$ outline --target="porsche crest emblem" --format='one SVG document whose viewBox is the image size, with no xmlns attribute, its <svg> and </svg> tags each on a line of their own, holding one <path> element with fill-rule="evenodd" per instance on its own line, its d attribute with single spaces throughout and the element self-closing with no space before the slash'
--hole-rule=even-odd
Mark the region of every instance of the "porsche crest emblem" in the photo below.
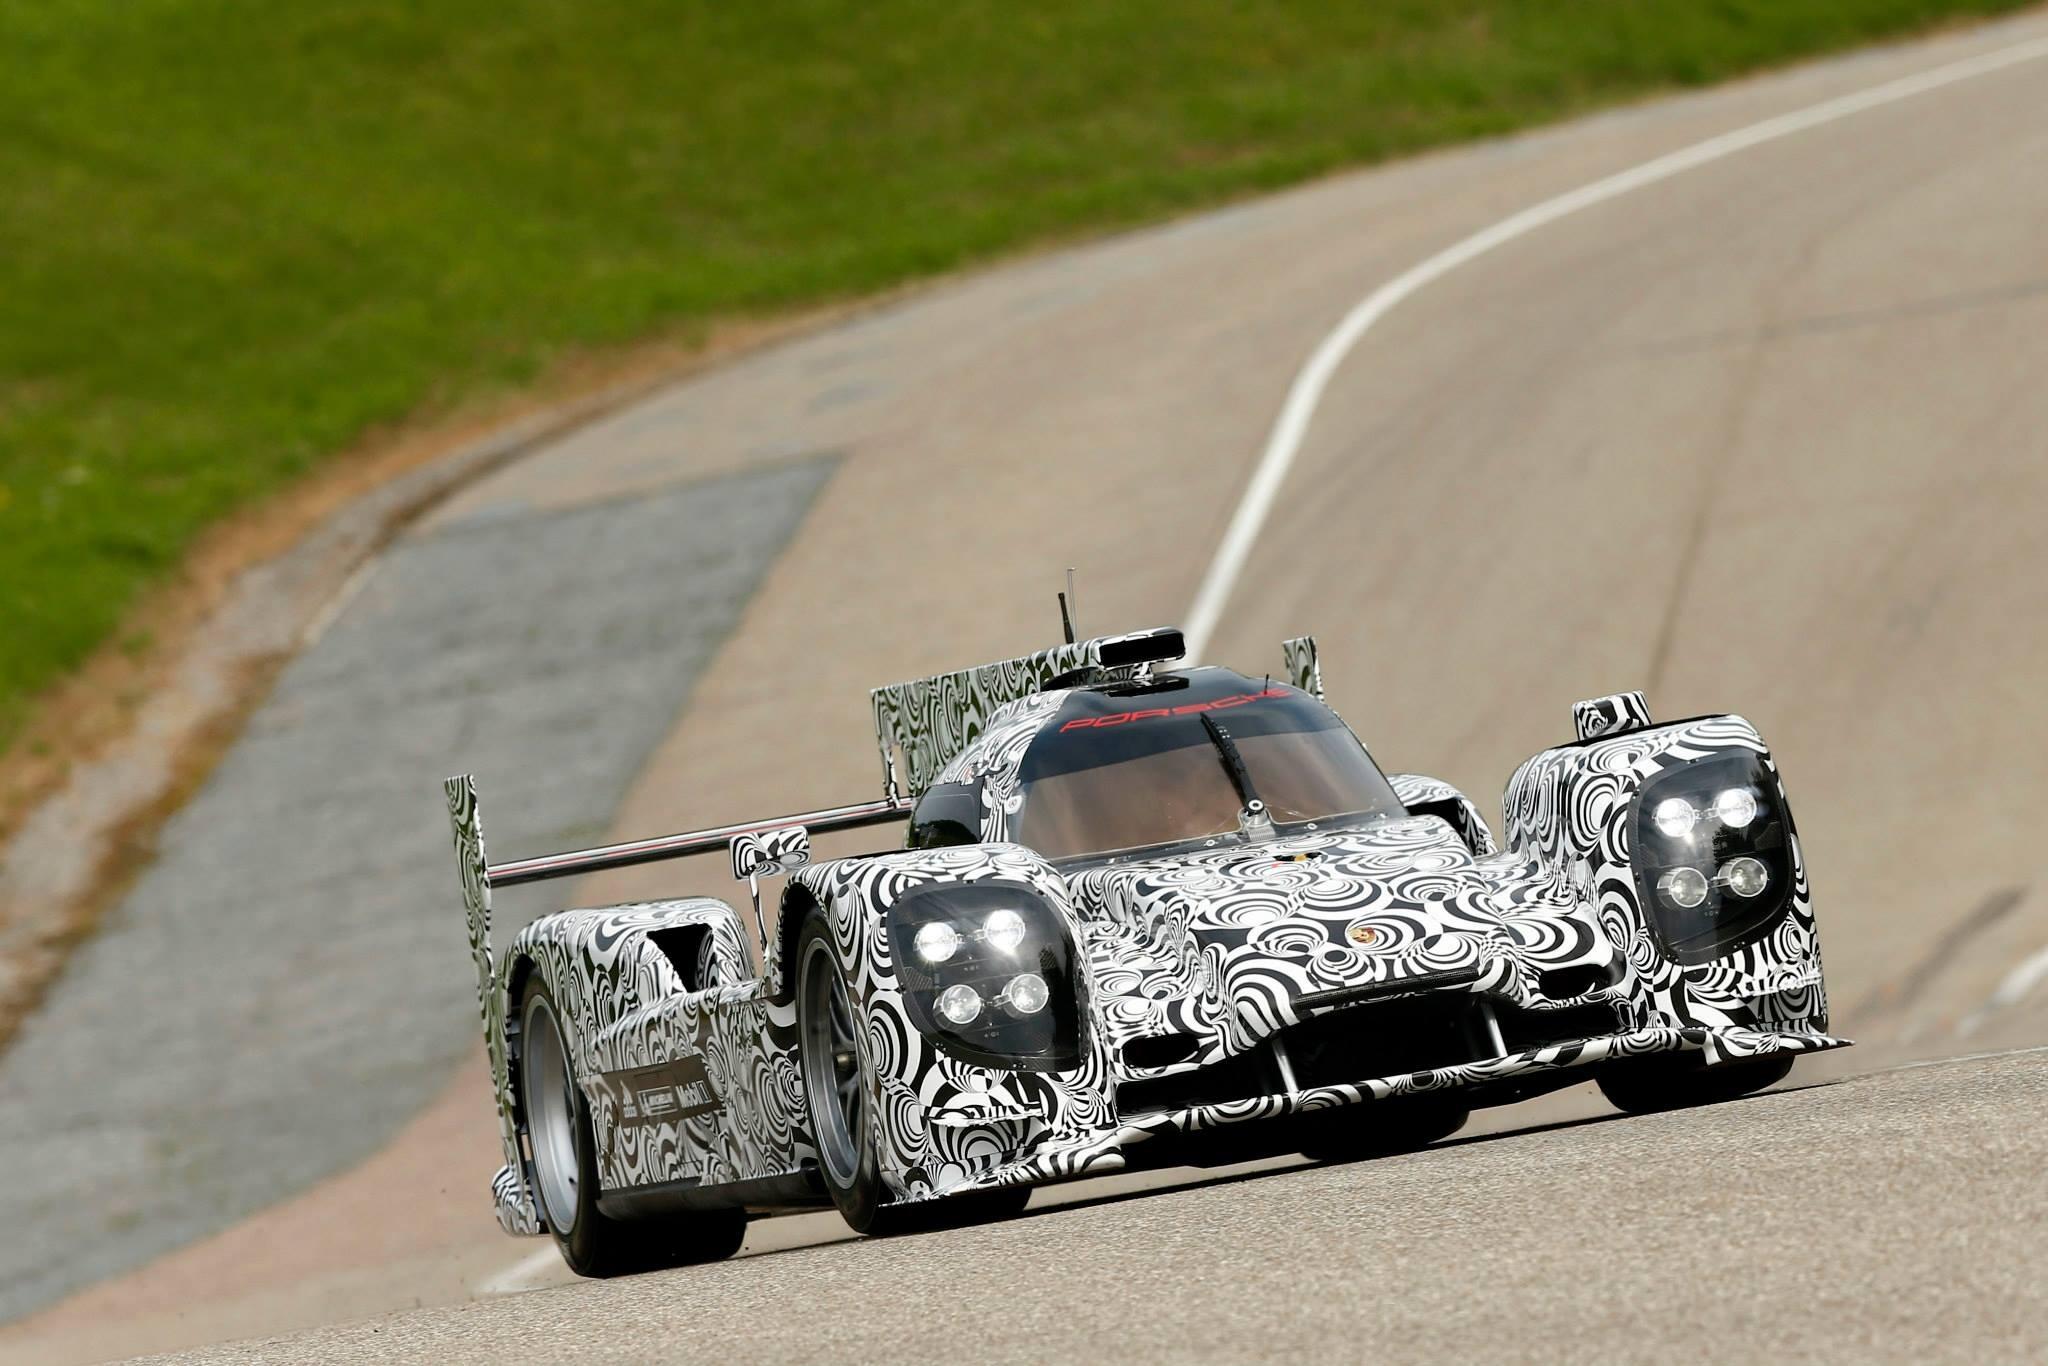
<svg viewBox="0 0 2048 1366">
<path fill-rule="evenodd" d="M 1381 937 L 1380 931 L 1370 925 L 1358 924 L 1350 927 L 1346 935 L 1355 944 L 1364 947 L 1377 943 Z"/>
</svg>

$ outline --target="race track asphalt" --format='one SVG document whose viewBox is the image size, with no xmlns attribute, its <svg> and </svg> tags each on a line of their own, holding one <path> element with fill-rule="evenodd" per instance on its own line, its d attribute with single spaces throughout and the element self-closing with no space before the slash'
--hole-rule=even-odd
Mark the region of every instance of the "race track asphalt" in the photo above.
<svg viewBox="0 0 2048 1366">
<path fill-rule="evenodd" d="M 2048 943 L 2038 826 L 2048 803 L 2048 384 L 2048 60 L 1956 82 L 1746 150 L 1552 223 L 1442 276 L 1386 317 L 1337 370 L 1208 652 L 1247 670 L 1278 666 L 1280 639 L 1315 631 L 1332 700 L 1388 768 L 1442 775 L 1489 807 L 1516 761 L 1568 735 L 1572 700 L 1642 685 L 1660 716 L 1739 708 L 1774 742 L 1802 826 L 1840 1027 L 1867 1046 L 1794 1073 L 1795 1086 L 1915 1057 L 2048 1041 L 2012 974 Z M 290 1175 L 243 1201 L 154 1156 L 135 1111 L 72 1106 L 66 1142 L 45 1142 L 1 1082 L 0 1154 L 69 1186 L 142 1192 L 112 1221 L 11 1195 L 16 1277 L 72 1265 L 100 1274 L 211 1226 L 223 1231 L 0 1331 L 0 1358 L 70 1361 L 483 1299 L 269 1348 L 272 1357 L 402 1348 L 433 1357 L 689 1355 L 708 1323 L 717 1349 L 1022 1357 L 1036 1345 L 1232 1356 L 1266 1347 L 1340 1355 L 1376 1332 L 1374 1356 L 1484 1343 L 1490 1356 L 1658 1355 L 1717 1325 L 1747 1354 L 2041 1356 L 2040 1057 L 1895 1072 L 1687 1115 L 1493 1136 L 1390 1162 L 1300 1171 L 1034 1215 L 996 1230 L 786 1252 L 646 1281 L 492 1295 L 560 1276 L 489 1222 L 493 1146 L 452 886 L 433 813 L 374 893 L 404 968 L 352 980 L 339 1046 L 392 1015 L 417 1047 L 359 1060 L 406 1077 L 405 1107 L 269 1107 L 259 1135 Z M 416 543 L 521 519 L 592 518 L 608 557 L 661 569 L 693 539 L 685 524 L 721 479 L 821 479 L 736 532 L 754 565 L 706 607 L 665 602 L 672 579 L 613 585 L 640 604 L 544 668 L 516 648 L 483 671 L 503 689 L 531 681 L 538 718 L 600 686 L 679 614 L 704 629 L 582 793 L 502 768 L 459 704 L 375 803 L 478 753 L 494 856 L 528 853 L 570 829 L 619 837 L 867 798 L 877 785 L 866 688 L 1048 644 L 1062 570 L 1079 565 L 1084 631 L 1168 624 L 1184 615 L 1297 368 L 1353 303 L 1433 253 L 1528 206 L 1714 135 L 2048 33 L 2041 12 L 1351 176 L 966 278 L 685 382 L 485 478 L 414 529 Z M 285 1026 L 335 1008 L 328 938 L 217 937 L 206 1013 Z M 110 1062 L 134 1047 L 102 984 L 44 1046 L 113 1071 L 112 1098 L 230 1094 L 273 1063 L 258 1037 L 170 1054 L 146 1087 Z M 278 792 L 314 791 L 324 774 L 281 770 L 261 798 L 203 795 L 180 828 L 197 845 L 267 819 Z M 533 592 L 501 556 L 449 554 L 434 572 L 454 602 Z M 730 888 L 715 868 L 640 868 L 571 890 L 580 899 Z M 174 910 L 212 928 L 203 896 L 242 864 L 217 862 L 176 897 L 131 896 L 112 933 Z M 1498 1129 L 1601 1113 L 1580 1094 L 1488 1119 Z M 754 1251 L 833 1234 L 803 1219 L 760 1225 Z M 278 732 L 259 724 L 222 770 L 230 780 Z M 81 1278 L 10 1283 L 18 1310 Z M 330 632 L 345 637 L 379 601 L 365 589 Z M 375 721 L 403 730 L 407 695 L 388 694 Z"/>
<path fill-rule="evenodd" d="M 1704 1359 L 2036 1360 L 2048 1333 L 2040 1246 L 2048 1210 L 2048 1129 L 2017 1120 L 2048 1110 L 2048 1049 L 1926 1067 L 1674 1114 L 1604 1119 L 1466 1142 L 1379 1161 L 1288 1169 L 1046 1211 L 980 1228 L 805 1249 L 612 1282 L 575 1285 L 181 1355 L 193 1363 L 317 1361 L 950 1361 L 1368 1360 L 1389 1362 Z"/>
</svg>

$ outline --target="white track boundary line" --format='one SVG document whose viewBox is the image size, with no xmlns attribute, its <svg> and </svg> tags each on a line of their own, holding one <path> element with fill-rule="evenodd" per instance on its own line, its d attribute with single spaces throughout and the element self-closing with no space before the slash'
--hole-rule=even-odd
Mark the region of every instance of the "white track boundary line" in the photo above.
<svg viewBox="0 0 2048 1366">
<path fill-rule="evenodd" d="M 2017 1004 L 2031 993 L 2043 981 L 2048 979 L 2048 947 L 2044 947 L 2023 961 L 2010 972 L 1990 998 L 1991 1006 L 2002 1008 Z"/>
<path fill-rule="evenodd" d="M 1929 1059 L 1894 1065 L 1842 1078 L 1842 1083 L 1892 1075 L 1901 1072 L 1975 1062 L 2048 1053 L 2048 1044 L 1972 1053 L 1947 1057 Z"/>
<path fill-rule="evenodd" d="M 331 597 L 320 606 L 301 632 L 298 649 L 301 653 L 308 650 L 322 638 L 346 607 L 353 602 L 380 563 L 380 556 L 372 555 L 354 568 Z"/>
<path fill-rule="evenodd" d="M 2014 44 L 1841 96 L 1702 141 L 1538 203 L 1461 240 L 1390 280 L 1357 304 L 1319 344 L 1293 382 L 1261 456 L 1184 621 L 1188 663 L 1199 663 L 1333 374 L 1362 337 L 1401 302 L 1453 270 L 1556 220 L 1765 143 L 2048 55 L 2048 37 Z"/>
<path fill-rule="evenodd" d="M 1958 1038 L 1967 1037 L 1977 1031 L 1992 1015 L 2018 1004 L 2032 993 L 2048 976 L 2048 947 L 2044 947 L 2022 961 L 2006 975 L 1983 1005 L 1959 1022 L 1954 1032 Z"/>
</svg>

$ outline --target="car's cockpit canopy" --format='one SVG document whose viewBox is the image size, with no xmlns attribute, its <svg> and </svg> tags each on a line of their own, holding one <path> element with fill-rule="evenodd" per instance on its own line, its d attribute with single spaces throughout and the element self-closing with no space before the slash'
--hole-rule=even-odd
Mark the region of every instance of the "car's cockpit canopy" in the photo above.
<svg viewBox="0 0 2048 1366">
<path fill-rule="evenodd" d="M 1055 860 L 1239 835 L 1248 798 L 1258 800 L 1278 827 L 1342 817 L 1367 819 L 1403 814 L 1402 804 L 1356 737 L 1328 707 L 1295 687 L 1215 667 L 1158 676 L 1145 683 L 1076 688 L 1025 747 L 1017 773 L 1021 805 L 1008 815 L 1007 838 Z M 910 828 L 914 847 L 973 842 L 984 837 L 984 815 L 977 784 L 936 784 L 920 800 Z"/>
</svg>

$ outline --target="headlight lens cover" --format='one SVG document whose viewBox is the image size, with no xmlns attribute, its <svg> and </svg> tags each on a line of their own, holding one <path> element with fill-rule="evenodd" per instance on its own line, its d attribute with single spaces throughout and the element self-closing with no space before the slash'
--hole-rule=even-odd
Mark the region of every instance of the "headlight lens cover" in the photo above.
<svg viewBox="0 0 2048 1366">
<path fill-rule="evenodd" d="M 913 1023 L 945 1050 L 967 1061 L 1016 1070 L 1059 1071 L 1079 1066 L 1081 1058 L 1081 1003 L 1074 948 L 1062 917 L 1031 888 L 1012 881 L 930 885 L 902 897 L 888 911 L 895 970 Z"/>
<path fill-rule="evenodd" d="M 1781 915 L 1792 892 L 1791 823 L 1775 779 L 1759 755 L 1743 752 L 1694 761 L 1648 781 L 1636 798 L 1632 853 L 1638 890 L 1651 922 L 1669 955 L 1687 965 L 1706 962 L 1755 937 Z"/>
<path fill-rule="evenodd" d="M 957 928 L 948 921 L 937 920 L 924 923 L 915 937 L 914 950 L 921 963 L 936 964 L 950 960 L 958 950 L 962 941 Z"/>
</svg>

